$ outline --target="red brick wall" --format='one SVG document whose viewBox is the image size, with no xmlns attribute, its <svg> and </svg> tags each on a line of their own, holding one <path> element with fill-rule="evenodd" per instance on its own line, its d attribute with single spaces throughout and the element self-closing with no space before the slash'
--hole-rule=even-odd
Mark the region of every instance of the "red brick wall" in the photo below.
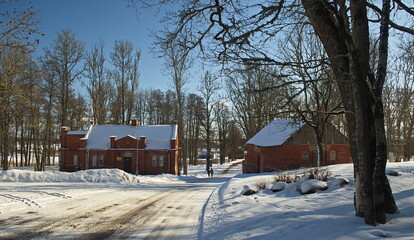
<svg viewBox="0 0 414 240">
<path fill-rule="evenodd" d="M 138 144 L 139 144 L 139 140 L 136 139 L 128 136 L 117 140 L 116 141 L 116 147 L 121 148 L 137 148 Z"/>
<path fill-rule="evenodd" d="M 243 172 L 248 173 L 266 171 L 272 171 L 278 169 L 284 170 L 287 169 L 294 169 L 302 167 L 311 167 L 316 166 L 317 155 L 316 154 L 316 146 L 304 145 L 285 145 L 269 147 L 259 147 L 249 144 L 247 147 L 247 153 L 246 160 L 243 167 Z M 325 154 L 325 162 L 321 165 L 326 165 L 342 163 L 349 163 L 353 161 L 350 156 L 349 145 L 328 145 L 324 146 Z M 336 161 L 329 161 L 330 151 L 336 151 Z M 304 161 L 302 158 L 302 151 L 308 151 L 308 161 Z M 262 158 L 263 166 L 259 166 Z"/>
<path fill-rule="evenodd" d="M 84 151 L 80 150 L 61 150 L 61 153 L 60 170 L 63 171 L 71 172 L 83 169 L 82 166 L 83 166 L 84 158 Z M 78 157 L 78 165 L 74 165 L 74 155 L 77 155 Z"/>
<path fill-rule="evenodd" d="M 60 157 L 61 155 L 60 165 L 60 169 L 61 171 L 65 171 L 72 172 L 81 169 L 82 164 L 84 161 L 84 155 L 83 151 L 79 150 L 79 148 L 83 147 L 81 143 L 80 139 L 84 137 L 84 134 L 69 134 L 71 135 L 66 134 L 66 133 L 68 129 L 66 128 L 62 128 L 61 131 L 61 150 Z M 74 155 L 78 155 L 78 165 L 74 165 L 73 157 Z"/>
<path fill-rule="evenodd" d="M 326 154 L 325 157 L 325 165 L 339 164 L 344 163 L 352 163 L 352 159 L 350 153 L 350 146 L 348 145 L 330 145 L 325 147 Z M 334 161 L 330 160 L 330 155 L 329 151 L 335 151 L 336 153 L 336 160 Z"/>
</svg>

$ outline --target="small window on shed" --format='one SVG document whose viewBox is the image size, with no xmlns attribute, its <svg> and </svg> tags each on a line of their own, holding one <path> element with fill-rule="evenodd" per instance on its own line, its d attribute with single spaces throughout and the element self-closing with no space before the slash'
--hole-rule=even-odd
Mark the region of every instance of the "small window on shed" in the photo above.
<svg viewBox="0 0 414 240">
<path fill-rule="evenodd" d="M 97 166 L 97 156 L 95 155 L 93 156 L 92 157 L 92 166 L 95 167 Z"/>
<path fill-rule="evenodd" d="M 99 157 L 99 166 L 102 167 L 104 166 L 104 156 L 102 155 L 100 156 Z"/>
<path fill-rule="evenodd" d="M 305 161 L 309 161 L 309 151 L 302 151 L 302 161 L 307 162 Z"/>
<path fill-rule="evenodd" d="M 337 155 L 336 151 L 330 151 L 330 158 L 329 156 L 330 161 L 336 161 Z"/>
<path fill-rule="evenodd" d="M 160 156 L 159 159 L 159 167 L 164 167 L 164 160 L 163 156 Z"/>
<path fill-rule="evenodd" d="M 152 159 L 152 167 L 157 167 L 157 156 L 153 156 Z"/>
<path fill-rule="evenodd" d="M 78 164 L 78 155 L 74 155 L 73 158 L 73 165 L 77 166 Z"/>
</svg>

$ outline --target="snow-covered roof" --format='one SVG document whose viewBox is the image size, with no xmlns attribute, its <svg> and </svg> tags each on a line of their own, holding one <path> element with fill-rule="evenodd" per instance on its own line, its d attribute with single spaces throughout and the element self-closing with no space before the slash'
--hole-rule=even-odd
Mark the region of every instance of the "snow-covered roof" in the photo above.
<svg viewBox="0 0 414 240">
<path fill-rule="evenodd" d="M 274 120 L 262 129 L 254 136 L 249 140 L 248 140 L 246 144 L 250 144 L 263 147 L 276 146 L 282 145 L 291 135 L 304 125 L 304 122 L 296 123 L 292 120 L 282 119 L 277 119 L 279 120 Z"/>
<path fill-rule="evenodd" d="M 170 149 L 170 140 L 175 140 L 177 136 L 177 125 L 162 125 L 140 126 L 112 125 L 94 125 L 88 135 L 86 146 L 86 149 L 102 150 L 110 148 L 110 136 L 116 136 L 117 140 L 128 136 L 138 139 L 142 136 L 146 136 L 146 149 Z"/>
<path fill-rule="evenodd" d="M 70 135 L 84 135 L 88 132 L 84 131 L 68 131 L 67 134 Z"/>
</svg>

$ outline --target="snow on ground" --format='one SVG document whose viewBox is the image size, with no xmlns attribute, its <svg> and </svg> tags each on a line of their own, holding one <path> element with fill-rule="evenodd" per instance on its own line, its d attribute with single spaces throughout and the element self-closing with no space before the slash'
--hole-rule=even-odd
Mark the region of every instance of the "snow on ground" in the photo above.
<svg viewBox="0 0 414 240">
<path fill-rule="evenodd" d="M 327 167 L 333 173 L 328 181 L 328 190 L 303 195 L 296 190 L 302 185 L 296 184 L 287 184 L 285 189 L 279 192 L 274 192 L 268 189 L 259 191 L 255 194 L 246 196 L 240 194 L 246 184 L 255 191 L 258 183 L 266 182 L 269 189 L 276 173 L 250 174 L 241 174 L 241 164 L 234 166 L 229 170 L 225 171 L 233 162 L 222 165 L 214 165 L 214 178 L 208 178 L 204 165 L 189 167 L 188 176 L 176 176 L 165 174 L 154 176 L 135 176 L 116 169 L 89 170 L 72 173 L 64 173 L 51 170 L 44 172 L 15 169 L 0 173 L 0 218 L 14 215 L 9 211 L 23 212 L 30 208 L 44 206 L 41 213 L 55 215 L 53 208 L 46 208 L 64 201 L 68 205 L 74 199 L 89 198 L 104 203 L 102 196 L 110 195 L 111 199 L 116 197 L 115 193 L 127 199 L 129 194 L 137 194 L 136 188 L 150 192 L 158 191 L 151 186 L 162 189 L 174 187 L 183 188 L 205 185 L 211 186 L 212 191 L 200 213 L 198 235 L 193 239 L 377 239 L 383 237 L 394 239 L 414 239 L 414 162 L 396 163 L 389 163 L 386 169 L 398 171 L 399 176 L 388 176 L 400 213 L 393 215 L 387 215 L 387 224 L 374 227 L 365 225 L 363 219 L 354 216 L 353 200 L 354 186 L 352 164 L 344 164 Z M 341 177 L 349 180 L 349 184 L 341 187 L 336 184 Z M 294 174 L 300 171 L 286 171 L 285 174 Z M 309 187 L 319 183 L 315 181 Z M 29 220 L 30 210 L 27 217 Z"/>
<path fill-rule="evenodd" d="M 256 183 L 267 182 L 270 189 L 275 173 L 253 174 L 239 174 L 216 189 L 211 196 L 206 207 L 204 224 L 203 239 L 377 239 L 381 237 L 386 237 L 392 239 L 414 239 L 414 163 L 389 163 L 387 169 L 399 171 L 400 176 L 388 176 L 400 213 L 393 215 L 387 215 L 387 224 L 372 227 L 364 224 L 363 218 L 355 217 L 353 202 L 354 185 L 352 164 L 344 164 L 327 167 L 333 173 L 328 182 L 329 188 L 325 191 L 319 191 L 313 194 L 303 195 L 296 190 L 297 186 L 291 187 L 279 192 L 273 192 L 269 190 L 260 190 L 256 194 L 245 196 L 240 194 L 245 185 L 255 190 Z M 335 186 L 336 181 L 341 178 L 346 178 L 350 180 L 349 184 L 343 187 Z M 297 171 L 288 171 L 292 174 Z"/>
<path fill-rule="evenodd" d="M 190 165 L 188 168 L 187 176 L 202 177 L 208 177 L 208 175 L 206 171 L 206 165 Z M 239 159 L 241 160 L 238 160 L 221 165 L 219 164 L 213 164 L 212 166 L 214 173 L 214 175 L 218 175 L 220 174 L 232 164 L 235 163 L 239 163 L 243 160 Z M 241 168 L 238 168 L 239 170 L 238 174 L 239 173 L 241 172 Z"/>
<path fill-rule="evenodd" d="M 135 184 L 144 184 L 162 182 L 175 181 L 179 180 L 177 176 L 169 174 L 164 174 L 153 176 L 137 176 L 130 174 L 118 169 L 107 169 L 85 170 L 71 173 L 63 172 L 42 172 L 30 170 L 11 169 L 0 174 L 0 181 L 11 182 L 80 182 L 103 183 Z"/>
</svg>

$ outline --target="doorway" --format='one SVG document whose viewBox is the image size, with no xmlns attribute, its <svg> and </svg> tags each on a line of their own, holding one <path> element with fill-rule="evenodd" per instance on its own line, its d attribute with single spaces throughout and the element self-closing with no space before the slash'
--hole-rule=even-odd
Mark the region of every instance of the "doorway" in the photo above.
<svg viewBox="0 0 414 240">
<path fill-rule="evenodd" d="M 125 172 L 132 173 L 132 154 L 130 153 L 126 153 L 124 156 L 124 167 L 123 169 Z"/>
</svg>

